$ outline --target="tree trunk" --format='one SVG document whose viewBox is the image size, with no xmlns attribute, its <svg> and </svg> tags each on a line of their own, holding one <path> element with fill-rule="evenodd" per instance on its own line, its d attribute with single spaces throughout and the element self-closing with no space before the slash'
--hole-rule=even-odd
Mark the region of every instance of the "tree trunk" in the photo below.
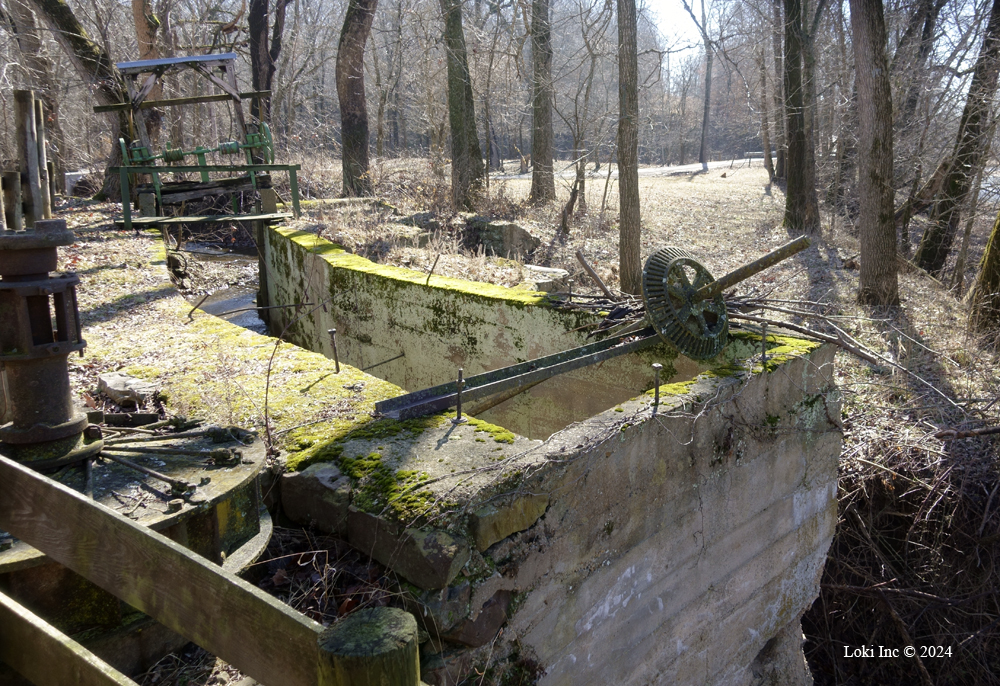
<svg viewBox="0 0 1000 686">
<path fill-rule="evenodd" d="M 268 24 L 268 0 L 250 0 L 248 16 L 249 46 L 253 91 L 271 90 L 277 62 L 281 51 L 286 7 L 289 0 L 275 0 L 273 30 L 269 47 Z M 271 96 L 255 98 L 251 101 L 251 116 L 258 121 L 271 124 Z"/>
<path fill-rule="evenodd" d="M 369 131 L 364 80 L 364 51 L 376 10 L 377 0 L 349 0 L 338 47 L 336 66 L 336 82 L 341 113 L 343 153 L 342 157 L 343 179 L 342 196 L 369 196 L 373 193 L 369 169 Z M 380 116 L 382 109 L 380 100 Z"/>
<path fill-rule="evenodd" d="M 962 206 L 966 205 L 972 181 L 981 163 L 991 102 L 996 92 L 1000 70 L 1000 0 L 994 0 L 983 44 L 974 67 L 972 80 L 960 124 L 956 149 L 941 192 L 932 211 L 933 222 L 927 227 L 915 256 L 918 265 L 933 274 L 938 275 L 942 272 L 960 223 Z"/>
<path fill-rule="evenodd" d="M 784 98 L 783 94 L 784 72 L 782 56 L 783 52 L 782 36 L 783 32 L 782 9 L 782 0 L 773 0 L 773 26 L 772 39 L 775 70 L 774 106 L 776 115 L 775 122 L 775 145 L 776 151 L 775 178 L 783 181 L 786 177 L 786 122 Z"/>
<path fill-rule="evenodd" d="M 761 84 L 760 100 L 761 104 L 761 134 L 765 168 L 767 169 L 770 184 L 775 180 L 775 170 L 772 159 L 769 125 L 767 91 L 767 74 L 765 54 L 765 48 L 761 47 L 760 52 L 759 65 Z"/>
<path fill-rule="evenodd" d="M 550 0 L 532 0 L 530 27 L 533 71 L 532 76 L 532 177 L 529 202 L 547 201 L 555 198 L 554 174 L 553 170 L 552 71 L 553 51 L 551 41 Z"/>
<path fill-rule="evenodd" d="M 626 293 L 641 294 L 640 213 L 640 203 L 638 183 L 638 77 L 637 54 L 637 21 L 635 0 L 617 0 L 619 45 L 618 55 L 619 75 L 619 117 L 617 137 L 617 150 L 620 200 L 619 239 L 621 290 Z"/>
<path fill-rule="evenodd" d="M 851 18 L 855 56 L 859 129 L 860 214 L 859 221 L 861 260 L 858 301 L 866 304 L 885 306 L 898 304 L 898 285 L 896 263 L 896 238 L 893 213 L 894 203 L 892 144 L 892 110 L 888 63 L 886 56 L 886 36 L 882 0 L 850 0 Z"/>
<path fill-rule="evenodd" d="M 64 0 L 31 0 L 31 4 L 48 26 L 53 36 L 64 50 L 78 76 L 91 87 L 95 98 L 100 105 L 109 105 L 128 102 L 129 98 L 120 75 L 105 50 L 90 40 L 84 28 Z M 125 110 L 109 115 L 112 121 L 111 139 L 113 144 L 102 188 L 94 198 L 101 199 L 113 198 L 120 195 L 119 174 L 109 170 L 121 164 L 121 153 L 117 141 L 119 137 L 125 138 L 127 144 L 131 142 L 128 125 L 128 115 Z"/>
<path fill-rule="evenodd" d="M 160 56 L 156 40 L 156 34 L 160 24 L 153 11 L 149 0 L 132 0 L 131 4 L 140 60 L 158 59 Z M 157 109 L 148 109 L 140 111 L 145 120 L 151 143 L 156 146 L 159 140 L 162 118 L 162 112 Z M 157 100 L 162 98 L 162 82 L 158 80 L 153 88 L 147 96 L 147 100 Z"/>
<path fill-rule="evenodd" d="M 61 124 L 59 102 L 56 91 L 52 61 L 43 51 L 39 30 L 34 14 L 24 0 L 12 0 L 8 4 L 12 20 L 16 29 L 18 46 L 23 59 L 23 65 L 27 74 L 28 86 L 44 104 L 46 115 L 46 127 L 49 144 L 50 159 L 53 163 L 56 180 L 64 179 L 66 149 L 65 138 Z"/>
<path fill-rule="evenodd" d="M 787 124 L 787 168 L 786 205 L 783 224 L 791 231 L 798 233 L 810 230 L 807 220 L 806 155 L 806 137 L 803 107 L 804 100 L 802 79 L 801 0 L 784 0 L 785 25 L 784 62 L 785 115 Z"/>
<path fill-rule="evenodd" d="M 992 332 L 994 336 L 1000 328 L 1000 214 L 998 214 L 980 264 L 980 269 L 971 294 L 970 327 L 986 334 Z"/>
<path fill-rule="evenodd" d="M 708 167 L 709 148 L 708 143 L 710 124 L 710 104 L 711 94 L 713 61 L 714 55 L 710 41 L 706 37 L 704 44 L 706 57 L 705 78 L 705 88 L 702 125 L 701 130 L 701 138 L 699 152 L 699 162 L 702 166 L 702 169 L 707 171 Z"/>
<path fill-rule="evenodd" d="M 817 4 L 816 14 L 808 28 L 806 23 L 807 17 L 803 17 L 803 23 L 800 29 L 802 40 L 803 92 L 804 160 L 803 175 L 804 207 L 804 229 L 811 234 L 820 230 L 819 204 L 816 189 L 815 129 L 815 70 L 814 33 L 817 29 L 819 19 L 825 3 L 821 2 Z"/>
<path fill-rule="evenodd" d="M 448 87 L 448 103 L 452 156 L 452 201 L 456 209 L 472 209 L 474 198 L 481 186 L 486 172 L 476 130 L 474 102 L 462 21 L 462 0 L 440 0 L 445 24 L 444 39 L 447 57 Z"/>
</svg>

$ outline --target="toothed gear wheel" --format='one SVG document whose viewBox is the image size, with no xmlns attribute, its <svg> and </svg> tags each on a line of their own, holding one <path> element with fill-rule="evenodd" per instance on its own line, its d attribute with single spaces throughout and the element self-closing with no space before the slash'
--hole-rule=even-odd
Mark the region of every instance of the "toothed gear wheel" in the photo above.
<svg viewBox="0 0 1000 686">
<path fill-rule="evenodd" d="M 679 352 L 692 359 L 705 360 L 715 357 L 726 344 L 728 336 L 728 320 L 724 301 L 721 295 L 695 302 L 694 295 L 701 288 L 714 280 L 708 270 L 689 253 L 678 248 L 666 247 L 660 249 L 649 257 L 643 271 L 643 295 L 647 316 L 659 335 L 677 348 Z"/>
</svg>

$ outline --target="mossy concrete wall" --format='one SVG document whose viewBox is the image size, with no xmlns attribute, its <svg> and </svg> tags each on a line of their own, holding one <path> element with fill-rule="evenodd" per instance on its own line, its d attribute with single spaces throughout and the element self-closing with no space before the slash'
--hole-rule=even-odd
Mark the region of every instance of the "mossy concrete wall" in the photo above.
<svg viewBox="0 0 1000 686">
<path fill-rule="evenodd" d="M 279 227 L 268 231 L 264 247 L 269 304 L 313 303 L 298 309 L 271 310 L 271 331 L 276 334 L 287 328 L 285 339 L 332 358 L 329 329 L 336 329 L 340 360 L 413 392 L 456 379 L 459 367 L 468 376 L 594 342 L 581 327 L 598 322 L 602 317 L 588 312 L 560 310 L 550 305 L 544 294 L 436 276 L 411 270 L 375 264 L 313 234 Z M 638 354 L 621 357 L 546 381 L 530 391 L 481 414 L 483 419 L 532 438 L 543 438 L 574 421 L 581 421 L 653 386 L 652 362 L 664 364 L 663 380 L 675 378 L 689 379 L 704 369 L 664 345 Z"/>
</svg>

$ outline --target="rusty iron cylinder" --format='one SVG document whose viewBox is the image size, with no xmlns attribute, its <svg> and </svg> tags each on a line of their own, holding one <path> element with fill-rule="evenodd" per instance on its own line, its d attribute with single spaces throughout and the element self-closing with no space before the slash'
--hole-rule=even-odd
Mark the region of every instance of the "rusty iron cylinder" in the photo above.
<svg viewBox="0 0 1000 686">
<path fill-rule="evenodd" d="M 67 360 L 69 354 L 82 350 L 86 344 L 82 337 L 75 288 L 80 280 L 75 273 L 51 274 L 57 268 L 57 247 L 72 245 L 75 239 L 63 220 L 38 220 L 32 231 L 0 231 L 0 323 L 0 359 L 7 381 L 6 423 L 0 427 L 0 448 L 14 458 L 42 469 L 79 461 L 99 452 L 100 444 L 84 438 L 83 432 L 87 425 L 86 416 L 74 409 L 70 391 Z"/>
</svg>

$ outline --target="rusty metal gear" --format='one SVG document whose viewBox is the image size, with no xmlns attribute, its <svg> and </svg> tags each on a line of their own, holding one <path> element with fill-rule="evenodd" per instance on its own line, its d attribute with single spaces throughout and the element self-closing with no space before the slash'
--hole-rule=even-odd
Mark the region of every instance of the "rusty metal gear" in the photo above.
<svg viewBox="0 0 1000 686">
<path fill-rule="evenodd" d="M 658 250 L 649 257 L 643 271 L 643 295 L 647 316 L 661 338 L 675 346 L 679 352 L 692 359 L 705 360 L 715 357 L 725 345 L 728 335 L 728 320 L 725 305 L 721 295 L 699 300 L 696 296 L 697 291 L 714 280 L 708 270 L 689 253 L 679 248 L 666 247 Z"/>
</svg>

